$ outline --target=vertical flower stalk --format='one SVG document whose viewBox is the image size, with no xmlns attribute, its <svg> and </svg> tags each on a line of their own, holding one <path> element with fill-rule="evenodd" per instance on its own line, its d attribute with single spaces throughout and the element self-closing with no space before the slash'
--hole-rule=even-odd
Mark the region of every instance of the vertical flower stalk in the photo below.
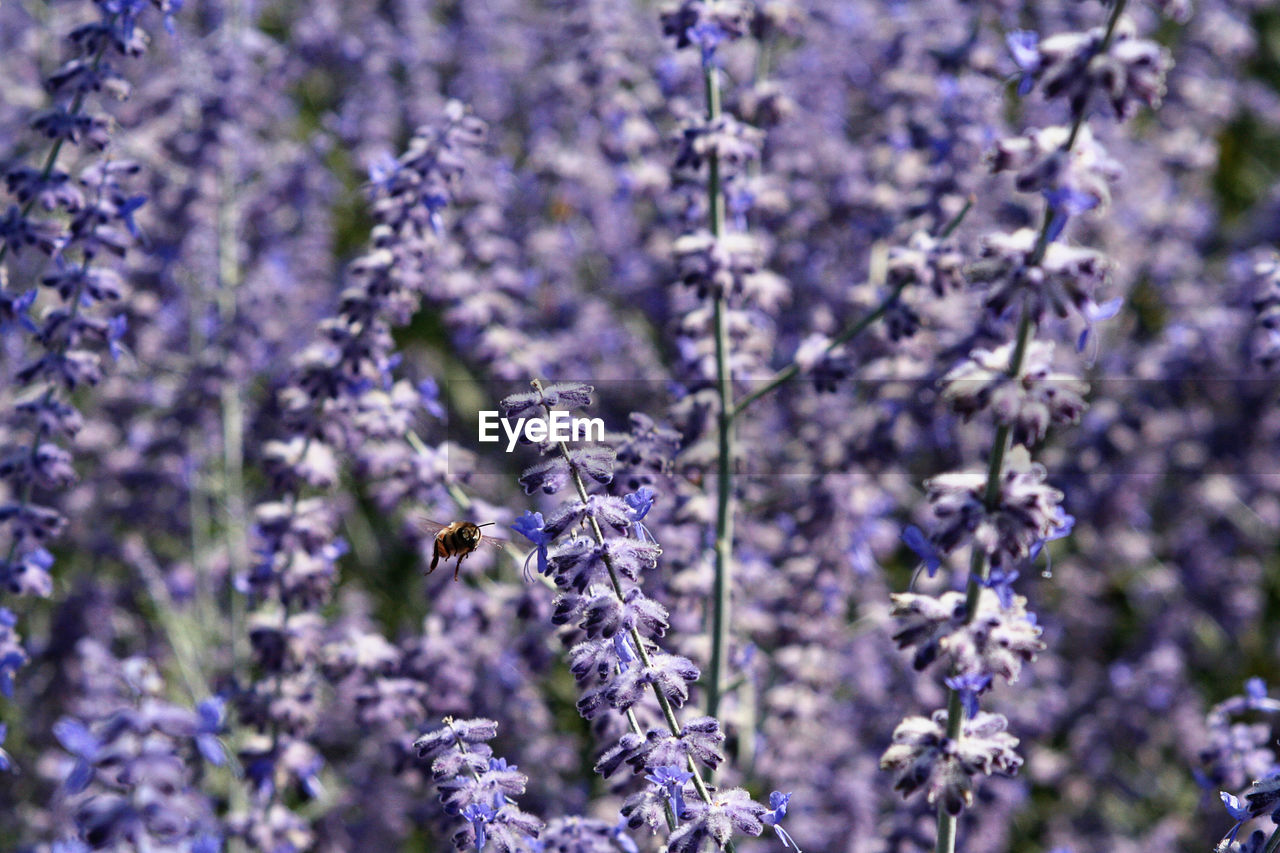
<svg viewBox="0 0 1280 853">
<path fill-rule="evenodd" d="M 1280 701 L 1270 697 L 1266 683 L 1258 677 L 1246 681 L 1244 693 L 1227 699 L 1211 708 L 1205 722 L 1211 742 L 1200 753 L 1202 769 L 1197 772 L 1204 787 L 1247 788 L 1239 797 L 1221 789 L 1218 797 L 1235 822 L 1215 848 L 1222 853 L 1250 850 L 1256 853 L 1272 853 L 1280 847 L 1280 777 L 1277 773 L 1277 758 L 1269 722 L 1244 722 L 1246 718 L 1280 715 Z M 1256 830 L 1247 842 L 1236 842 L 1241 830 L 1248 822 L 1268 816 L 1277 827 L 1269 836 Z"/>
<path fill-rule="evenodd" d="M 906 794 L 923 787 L 938 809 L 936 851 L 954 853 L 958 813 L 972 802 L 972 778 L 979 773 L 1013 774 L 1022 763 L 1004 716 L 979 710 L 979 699 L 998 676 L 1011 683 L 1044 646 L 1026 599 L 1012 591 L 1019 564 L 1034 559 L 1047 541 L 1068 534 L 1073 521 L 1062 508 L 1063 493 L 1046 485 L 1046 469 L 1032 460 L 1027 446 L 1041 442 L 1050 424 L 1077 421 L 1083 409 L 1084 383 L 1053 365 L 1053 344 L 1032 340 L 1051 312 L 1065 318 L 1073 314 L 1085 326 L 1078 345 L 1083 349 L 1093 323 L 1114 313 L 1119 302 L 1097 305 L 1095 293 L 1106 277 L 1109 264 L 1098 252 L 1057 243 L 1070 218 L 1102 206 L 1117 169 L 1090 133 L 1085 120 L 1096 94 L 1105 96 L 1120 119 L 1132 114 L 1140 102 L 1154 106 L 1161 96 L 1168 57 L 1156 44 L 1135 38 L 1117 0 L 1104 28 L 1044 40 L 1024 31 L 1009 35 L 1010 51 L 1023 74 L 1022 95 L 1039 81 L 1048 97 L 1066 97 L 1072 117 L 1069 126 L 1049 128 L 998 143 L 992 157 L 993 171 L 1015 171 L 1017 189 L 1041 193 L 1046 203 L 1040 230 L 991 235 L 985 240 L 981 259 L 969 269 L 970 279 L 990 284 L 986 306 L 995 321 L 1017 312 L 1014 339 L 994 350 L 977 349 L 944 378 L 944 396 L 964 418 L 989 410 L 997 426 L 985 470 L 943 474 L 926 483 L 935 523 L 927 542 L 917 530 L 903 537 L 920 552 L 932 577 L 945 555 L 966 546 L 971 550 L 965 593 L 947 592 L 938 597 L 912 593 L 893 596 L 898 644 L 915 649 L 914 665 L 921 670 L 940 658 L 946 660 L 948 705 L 928 718 L 910 717 L 897 727 L 880 766 L 899 772 L 896 787 Z"/>
<path fill-rule="evenodd" d="M 729 342 L 726 294 L 719 290 L 714 297 L 714 319 L 716 383 L 719 400 L 717 419 L 718 446 L 715 551 L 715 574 L 713 590 L 712 643 L 707 686 L 707 708 L 709 717 L 717 717 L 719 713 L 731 622 L 731 598 L 733 559 L 733 523 L 732 466 L 734 441 L 732 377 L 729 366 Z M 725 200 L 721 188 L 719 154 L 714 148 L 708 155 L 708 225 L 713 239 L 719 240 L 724 232 Z M 714 44 L 709 50 L 704 46 L 704 68 L 708 126 L 714 126 L 721 118 L 719 70 L 714 60 Z M 707 38 L 717 40 L 722 36 L 714 33 Z"/>
<path fill-rule="evenodd" d="M 197 785 L 204 766 L 225 764 L 226 756 L 219 738 L 223 725 L 223 707 L 220 699 L 203 700 L 194 711 L 164 700 L 164 682 L 151 660 L 135 657 L 120 661 L 96 641 L 83 640 L 78 648 L 82 713 L 59 718 L 51 729 L 67 755 L 62 763 L 68 768 L 58 794 L 58 808 L 67 810 L 81 840 L 96 849 L 176 849 L 204 851 L 221 849 L 221 831 L 212 799 Z"/>
<path fill-rule="evenodd" d="M 526 492 L 554 493 L 571 484 L 575 496 L 544 518 L 530 511 L 513 528 L 534 543 L 539 569 L 550 575 L 561 592 L 555 603 L 553 622 L 580 627 L 587 637 L 570 651 L 571 669 L 583 692 L 576 706 L 584 718 L 594 721 L 611 709 L 624 715 L 629 728 L 598 760 L 596 770 L 608 778 L 625 764 L 650 784 L 628 799 L 622 810 L 632 828 L 668 829 L 667 847 L 673 853 L 695 853 L 710 839 L 721 849 L 733 849 L 733 834 L 760 835 L 770 812 L 741 789 L 716 790 L 701 774 L 721 764 L 724 737 L 717 719 L 707 716 L 681 722 L 676 711 L 688 700 L 689 686 L 700 674 L 690 660 L 664 651 L 658 643 L 668 629 L 668 611 L 643 593 L 642 576 L 656 567 L 661 548 L 636 525 L 650 509 L 654 493 L 645 487 L 623 498 L 587 493 L 587 480 L 607 485 L 613 478 L 614 453 L 610 447 L 571 448 L 564 442 L 547 442 L 539 447 L 547 458 L 519 478 Z M 550 418 L 553 409 L 579 409 L 589 404 L 591 387 L 575 384 L 544 386 L 535 379 L 532 392 L 509 397 L 499 404 L 504 417 L 513 418 L 533 408 Z M 646 729 L 639 720 L 646 694 L 652 694 L 663 722 Z"/>
<path fill-rule="evenodd" d="M 422 735 L 413 744 L 420 759 L 431 761 L 431 771 L 447 815 L 466 821 L 453 837 L 454 848 L 461 849 L 473 846 L 478 853 L 492 840 L 496 849 L 503 853 L 542 848 L 533 846 L 543 828 L 542 821 L 518 809 L 513 798 L 524 793 L 529 778 L 502 758 L 495 758 L 488 742 L 497 735 L 497 722 L 481 718 L 462 720 L 446 717 L 441 728 Z"/>
<path fill-rule="evenodd" d="M 710 717 L 719 716 L 726 673 L 731 621 L 734 518 L 733 495 L 734 414 L 729 292 L 732 281 L 747 268 L 756 266 L 755 249 L 747 236 L 726 234 L 725 167 L 742 167 L 759 156 L 760 132 L 722 113 L 718 49 L 723 43 L 746 35 L 750 19 L 745 5 L 737 2 L 707 3 L 687 0 L 662 11 L 663 33 L 674 37 L 677 48 L 696 47 L 700 50 L 706 109 L 703 124 L 685 130 L 678 166 L 706 167 L 706 232 L 685 235 L 676 245 L 686 279 L 710 300 L 716 398 L 717 470 L 713 584 L 709 632 L 711 641 L 709 668 L 705 681 L 707 710 Z"/>
<path fill-rule="evenodd" d="M 0 521 L 6 533 L 0 579 L 10 595 L 51 595 L 53 555 L 44 546 L 65 527 L 66 519 L 50 502 L 76 480 L 69 451 L 62 445 L 75 437 L 84 422 L 70 395 L 103 380 L 103 355 L 119 358 L 129 319 L 120 306 L 129 289 L 110 259 L 121 259 L 140 233 L 134 218 L 146 197 L 131 193 L 129 184 L 140 168 L 136 163 L 108 156 L 110 117 L 90 110 L 93 93 L 127 96 L 130 88 L 117 63 L 144 54 L 149 37 L 140 24 L 148 8 L 143 3 L 96 2 L 99 19 L 76 28 L 68 37 L 72 56 L 46 79 L 55 104 L 32 119 L 32 128 L 53 142 L 39 167 L 16 163 L 5 171 L 5 185 L 12 199 L 0 222 L 0 334 L 22 336 L 22 362 L 11 378 L 13 391 L 0 453 L 0 477 L 5 485 Z M 14 652 L 0 661 L 0 690 L 11 696 L 12 673 L 25 662 L 25 653 Z M 70 145 L 82 151 L 75 178 L 60 161 Z M 47 266 L 27 260 L 23 253 L 32 249 L 47 258 Z M 10 628 L 16 621 L 9 610 L 0 606 L 0 620 Z M 170 26 L 168 2 L 154 3 Z"/>
<path fill-rule="evenodd" d="M 322 757 L 310 741 L 319 724 L 326 622 L 320 611 L 331 595 L 346 542 L 336 535 L 337 509 L 324 493 L 336 484 L 342 455 L 360 456 L 367 437 L 383 434 L 387 423 L 403 420 L 402 399 L 421 400 L 407 382 L 394 383 L 391 373 L 398 362 L 390 326 L 408 321 L 425 286 L 425 266 L 444 226 L 442 214 L 464 170 L 464 155 L 482 140 L 485 126 L 460 103 L 450 102 L 439 125 L 420 129 L 406 153 L 373 174 L 373 249 L 354 262 L 336 314 L 321 323 L 318 338 L 295 358 L 292 379 L 279 395 L 289 435 L 266 443 L 261 453 L 276 496 L 254 508 L 257 564 L 238 583 L 256 607 L 247 617 L 252 653 L 259 675 L 239 696 L 241 718 L 258 732 L 241 753 L 254 794 L 250 814 L 236 816 L 236 833 L 260 849 L 273 849 L 292 838 L 310 838 L 307 822 L 284 807 L 280 790 L 289 781 L 308 799 L 320 797 Z"/>
</svg>

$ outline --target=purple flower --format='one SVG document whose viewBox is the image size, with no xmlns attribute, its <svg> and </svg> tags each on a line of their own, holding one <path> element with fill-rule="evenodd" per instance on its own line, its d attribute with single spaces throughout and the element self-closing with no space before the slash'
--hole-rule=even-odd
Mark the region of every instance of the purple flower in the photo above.
<svg viewBox="0 0 1280 853">
<path fill-rule="evenodd" d="M 750 10 L 742 0 L 717 0 L 713 3 L 702 0 L 681 0 L 661 10 L 661 19 L 664 35 L 674 37 L 676 49 L 695 45 L 702 46 L 705 41 L 714 38 L 716 45 L 724 40 L 740 38 L 748 32 L 750 21 Z M 704 63 L 706 53 L 703 46 Z"/>
<path fill-rule="evenodd" d="M 64 782 L 64 787 L 68 794 L 76 794 L 86 789 L 93 778 L 94 765 L 98 760 L 104 744 L 80 721 L 70 717 L 65 717 L 54 723 L 53 732 L 64 748 L 76 758 L 76 763 Z"/>
<path fill-rule="evenodd" d="M 941 655 L 946 655 L 955 670 L 1000 676 L 1011 682 L 1016 680 L 1023 664 L 1031 661 L 1045 648 L 1033 616 L 1025 610 L 1026 599 L 1017 595 L 1012 596 L 1009 607 L 1004 607 L 994 592 L 984 589 L 978 597 L 977 612 L 970 617 L 967 611 L 966 596 L 958 591 L 947 592 L 938 597 L 912 593 L 891 595 L 893 606 L 889 614 L 897 621 L 898 628 L 893 637 L 902 648 L 916 648 L 913 664 L 917 669 L 926 669 Z"/>
<path fill-rule="evenodd" d="M 656 543 L 656 539 L 642 521 L 652 509 L 656 495 L 654 491 L 648 486 L 642 486 L 635 492 L 624 496 L 623 499 L 629 509 L 633 535 L 638 539 Z"/>
<path fill-rule="evenodd" d="M 368 169 L 368 179 L 374 190 L 387 193 L 392 192 L 395 180 L 399 175 L 401 167 L 399 162 L 390 151 L 383 149 L 376 154 L 369 164 Z"/>
<path fill-rule="evenodd" d="M 1049 227 L 1047 239 L 1053 242 L 1060 236 L 1070 218 L 1098 207 L 1099 199 L 1093 194 L 1067 186 L 1041 191 L 1052 212 L 1052 221 Z"/>
<path fill-rule="evenodd" d="M 1024 97 L 1030 92 L 1034 81 L 1034 77 L 1040 68 L 1040 56 L 1038 50 L 1039 36 L 1035 31 L 1015 30 L 1006 34 L 1005 43 L 1015 63 L 1021 72 L 1018 88 L 1018 95 Z"/>
<path fill-rule="evenodd" d="M 17 633 L 13 630 L 17 620 L 15 614 L 7 608 L 0 607 L 0 693 L 8 698 L 13 698 L 14 673 L 27 662 L 28 657 L 21 645 Z"/>
<path fill-rule="evenodd" d="M 52 593 L 53 581 L 50 570 L 54 563 L 54 556 L 43 547 L 36 547 L 20 555 L 12 565 L 4 566 L 0 574 L 9 590 L 15 594 L 47 597 Z M 53 445 L 48 445 L 50 455 L 56 454 L 61 457 L 65 452 Z M 45 477 L 54 482 L 70 482 L 74 477 L 66 479 Z"/>
<path fill-rule="evenodd" d="M 455 845 L 460 848 L 474 843 L 478 852 L 492 836 L 500 850 L 521 849 L 542 830 L 541 822 L 518 809 L 509 798 L 523 794 L 528 779 L 504 759 L 494 757 L 486 742 L 496 736 L 497 724 L 484 718 L 462 721 L 445 718 L 443 727 L 423 735 L 414 742 L 421 758 L 431 758 L 432 777 L 438 789 L 447 815 L 463 817 L 470 825 L 454 835 Z"/>
<path fill-rule="evenodd" d="M 581 383 L 567 382 L 547 385 L 539 390 L 508 396 L 499 403 L 499 410 L 504 418 L 518 418 L 531 408 L 540 408 L 548 410 L 561 409 L 581 409 L 590 406 L 594 387 Z"/>
<path fill-rule="evenodd" d="M 992 675 L 973 672 L 950 677 L 944 680 L 945 685 L 960 694 L 962 704 L 968 717 L 973 718 L 978 712 L 978 698 L 992 683 Z"/>
<path fill-rule="evenodd" d="M 624 496 L 623 500 L 630 509 L 632 522 L 638 522 L 644 519 L 654 505 L 655 493 L 650 487 L 643 486 L 634 493 Z"/>
<path fill-rule="evenodd" d="M 620 817 L 618 823 L 609 828 L 609 834 L 612 841 L 625 853 L 639 853 L 639 848 L 627 833 L 626 835 L 627 821 L 625 817 Z"/>
<path fill-rule="evenodd" d="M 684 723 L 679 735 L 674 735 L 664 728 L 650 727 L 643 737 L 631 732 L 620 738 L 618 744 L 601 756 L 595 769 L 607 778 L 625 762 L 636 773 L 642 773 L 645 768 L 668 766 L 683 767 L 689 759 L 715 770 L 724 759 L 722 747 L 725 737 L 714 717 L 700 717 Z"/>
<path fill-rule="evenodd" d="M 698 47 L 701 52 L 701 61 L 704 68 L 710 68 L 716 65 L 716 51 L 719 45 L 727 39 L 728 35 L 722 27 L 714 21 L 703 20 L 686 30 L 685 39 L 691 44 Z"/>
<path fill-rule="evenodd" d="M 29 315 L 29 311 L 38 293 L 34 288 L 17 295 L 0 290 L 0 332 L 6 332 L 15 327 L 20 328 L 31 334 L 37 333 L 37 327 Z"/>
<path fill-rule="evenodd" d="M 616 655 L 620 663 L 624 669 L 637 659 L 635 654 L 631 651 L 631 647 L 626 637 L 623 633 L 616 633 L 613 637 L 613 643 Z"/>
<path fill-rule="evenodd" d="M 709 804 L 697 799 L 689 804 L 686 813 L 689 822 L 671 834 L 668 844 L 671 853 L 697 853 L 709 839 L 722 849 L 736 831 L 757 837 L 763 830 L 762 818 L 768 811 L 764 806 L 752 800 L 747 792 L 740 787 L 716 792 Z"/>
<path fill-rule="evenodd" d="M 1225 791 L 1220 791 L 1220 797 L 1222 802 L 1229 814 L 1236 822 L 1221 841 L 1223 846 L 1234 841 L 1243 825 L 1255 816 L 1250 808 L 1246 805 L 1242 805 L 1239 798 Z"/>
<path fill-rule="evenodd" d="M 1020 573 L 1016 570 L 997 567 L 991 569 L 983 585 L 995 592 L 1003 608 L 1008 609 L 1013 606 L 1014 589 L 1012 585 L 1018 578 Z"/>
<path fill-rule="evenodd" d="M 693 776 L 692 772 L 685 771 L 677 766 L 664 766 L 655 767 L 652 772 L 646 775 L 645 779 L 665 792 L 669 800 L 672 812 L 677 818 L 685 817 L 687 811 L 683 795 L 683 787 Z"/>
<path fill-rule="evenodd" d="M 484 832 L 485 828 L 498 814 L 497 810 L 482 803 L 473 803 L 462 810 L 462 816 L 471 822 L 471 829 L 476 835 L 476 850 L 483 850 L 486 840 Z"/>
<path fill-rule="evenodd" d="M 1084 352 L 1089 342 L 1094 325 L 1099 322 L 1115 317 L 1120 311 L 1124 303 L 1123 297 L 1116 297 L 1100 304 L 1086 306 L 1083 316 L 1085 323 L 1085 327 L 1081 332 L 1077 340 L 1076 348 L 1078 352 Z"/>
<path fill-rule="evenodd" d="M 917 554 L 923 562 L 929 577 L 933 577 L 942 563 L 942 557 L 929 541 L 920 528 L 915 525 L 908 525 L 901 535 L 901 540 L 913 551 Z"/>
<path fill-rule="evenodd" d="M 1046 537 L 1034 543 L 1030 549 L 1028 557 L 1030 561 L 1036 560 L 1048 542 L 1063 539 L 1070 535 L 1076 523 L 1075 517 L 1065 511 L 1062 506 L 1057 506 L 1053 521 L 1053 527 Z M 1051 559 L 1046 550 L 1046 568 L 1042 574 L 1046 576 L 1051 575 L 1052 569 Z"/>
<path fill-rule="evenodd" d="M 0 746 L 0 772 L 9 772 L 15 769 L 10 754 Z M 0 743 L 2 745 L 7 736 L 7 724 L 0 722 Z"/>
<path fill-rule="evenodd" d="M 550 572 L 548 561 L 548 546 L 553 538 L 544 531 L 544 520 L 542 514 L 538 512 L 527 511 L 511 525 L 511 529 L 528 539 L 534 544 L 535 550 L 528 555 L 524 562 L 524 569 L 526 581 L 531 579 L 528 573 L 528 563 L 536 553 L 537 559 L 537 570 L 539 574 L 546 575 Z"/>
<path fill-rule="evenodd" d="M 435 418 L 444 419 L 446 412 L 439 400 L 439 386 L 433 378 L 427 377 L 419 382 L 417 386 L 420 401 L 424 409 Z"/>
<path fill-rule="evenodd" d="M 117 360 L 124 351 L 124 347 L 120 342 L 128 329 L 128 319 L 126 315 L 120 314 L 112 318 L 108 323 L 107 341 L 110 354 L 113 360 Z"/>
<path fill-rule="evenodd" d="M 645 686 L 652 685 L 674 706 L 681 707 L 688 698 L 688 685 L 696 681 L 700 673 L 698 667 L 687 658 L 656 650 L 649 653 L 649 662 L 647 666 L 637 663 L 614 675 L 606 689 L 605 696 L 611 706 L 623 712 L 639 701 L 643 694 Z"/>
<path fill-rule="evenodd" d="M 199 720 L 199 726 L 196 736 L 197 747 L 205 760 L 216 766 L 222 766 L 226 760 L 225 751 L 218 737 L 223 729 L 223 718 L 225 702 L 221 697 L 216 696 L 199 702 L 196 709 Z"/>
<path fill-rule="evenodd" d="M 580 627 L 587 632 L 588 637 L 612 637 L 620 632 L 637 629 L 643 637 L 659 638 L 664 635 L 669 625 L 669 613 L 662 605 L 646 597 L 638 587 L 627 591 L 620 601 L 612 591 L 593 596 L 584 604 L 581 598 L 569 599 L 566 593 L 559 600 L 563 606 L 572 607 L 557 623 L 562 625 L 575 615 L 581 614 Z"/>
<path fill-rule="evenodd" d="M 760 817 L 764 824 L 773 828 L 785 848 L 793 848 L 800 853 L 800 849 L 788 832 L 780 824 L 781 820 L 785 817 L 792 794 L 774 791 L 770 793 L 769 802 L 770 810 Z"/>
<path fill-rule="evenodd" d="M 137 239 L 141 239 L 142 235 L 132 215 L 148 201 L 146 195 L 134 195 L 124 200 L 117 206 L 116 215 L 122 220 L 131 236 Z"/>
<path fill-rule="evenodd" d="M 1014 751 L 1019 739 L 1006 733 L 1007 721 L 1002 715 L 980 712 L 964 722 L 960 738 L 954 741 L 946 736 L 947 711 L 935 712 L 931 718 L 908 717 L 893 732 L 893 744 L 885 752 L 881 760 L 881 768 L 900 771 L 895 787 L 906 796 L 924 786 L 930 804 L 944 808 L 948 814 L 956 815 L 973 802 L 972 777 L 980 773 L 1011 775 L 1021 766 L 1022 760 Z"/>
</svg>

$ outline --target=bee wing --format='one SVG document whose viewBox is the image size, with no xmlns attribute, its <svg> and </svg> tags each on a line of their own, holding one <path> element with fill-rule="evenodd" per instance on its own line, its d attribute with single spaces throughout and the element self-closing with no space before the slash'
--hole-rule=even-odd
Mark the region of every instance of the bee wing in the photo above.
<svg viewBox="0 0 1280 853">
<path fill-rule="evenodd" d="M 486 535 L 482 537 L 478 547 L 490 547 L 501 552 L 509 544 L 507 540 L 503 539 L 496 539 Z"/>
<path fill-rule="evenodd" d="M 433 536 L 445 529 L 459 522 L 443 523 L 432 520 L 423 512 L 419 510 L 412 510 L 406 515 L 411 526 L 420 534 Z M 500 550 L 504 548 L 509 540 L 492 537 L 487 534 L 483 534 L 479 546 L 491 546 Z"/>
<path fill-rule="evenodd" d="M 438 534 L 437 533 L 450 525 L 446 523 L 441 523 L 431 520 L 420 510 L 409 511 L 407 518 L 411 526 L 418 532 L 424 535 L 431 536 Z"/>
</svg>

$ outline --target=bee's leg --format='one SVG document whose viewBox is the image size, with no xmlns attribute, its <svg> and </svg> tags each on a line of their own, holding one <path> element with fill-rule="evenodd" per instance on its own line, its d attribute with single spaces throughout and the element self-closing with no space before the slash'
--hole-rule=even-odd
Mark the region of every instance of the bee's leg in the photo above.
<svg viewBox="0 0 1280 853">
<path fill-rule="evenodd" d="M 434 543 L 433 550 L 433 558 L 427 573 L 429 576 L 436 568 L 441 555 L 440 543 L 438 540 Z"/>
<path fill-rule="evenodd" d="M 455 574 L 454 578 L 455 582 L 459 580 L 459 575 L 460 565 L 462 560 L 467 554 L 463 554 L 459 556 L 457 561 L 455 565 Z"/>
</svg>

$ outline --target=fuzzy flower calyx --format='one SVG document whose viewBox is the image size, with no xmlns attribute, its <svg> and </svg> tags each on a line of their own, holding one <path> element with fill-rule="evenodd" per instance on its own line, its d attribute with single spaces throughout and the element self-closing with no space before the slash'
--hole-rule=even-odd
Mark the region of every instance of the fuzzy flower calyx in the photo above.
<svg viewBox="0 0 1280 853">
<path fill-rule="evenodd" d="M 985 500 L 987 473 L 979 470 L 947 473 L 930 479 L 925 484 L 936 521 L 930 540 L 942 551 L 948 554 L 964 543 L 971 542 L 990 556 L 992 566 L 1014 563 L 1027 557 L 1035 544 L 1048 538 L 1061 527 L 1060 504 L 1064 496 L 1062 492 L 1044 483 L 1047 473 L 1043 465 L 1031 461 L 1030 454 L 1024 446 L 1016 445 L 1009 452 L 993 506 L 987 507 Z"/>
<path fill-rule="evenodd" d="M 1013 775 L 1023 762 L 1014 750 L 1019 740 L 1006 732 L 1007 720 L 1002 715 L 980 712 L 963 724 L 960 738 L 953 740 L 946 736 L 947 712 L 939 709 L 931 718 L 908 717 L 893 732 L 893 742 L 881 758 L 880 768 L 898 772 L 895 789 L 903 792 L 904 797 L 920 789 L 925 790 L 929 804 L 942 807 L 951 815 L 957 815 L 973 801 L 973 777 L 980 773 Z"/>
<path fill-rule="evenodd" d="M 943 395 L 957 413 L 968 419 L 980 411 L 989 410 L 998 424 L 1012 426 L 1014 443 L 1030 445 L 1041 442 L 1050 425 L 1077 422 L 1086 407 L 1084 398 L 1089 386 L 1071 373 L 1055 371 L 1052 366 L 1054 346 L 1051 342 L 1032 341 L 1028 346 L 1017 376 L 1010 376 L 1008 371 L 1013 357 L 1013 343 L 1006 344 L 994 350 L 979 349 L 972 352 L 969 358 L 951 370 L 943 379 Z"/>
</svg>

